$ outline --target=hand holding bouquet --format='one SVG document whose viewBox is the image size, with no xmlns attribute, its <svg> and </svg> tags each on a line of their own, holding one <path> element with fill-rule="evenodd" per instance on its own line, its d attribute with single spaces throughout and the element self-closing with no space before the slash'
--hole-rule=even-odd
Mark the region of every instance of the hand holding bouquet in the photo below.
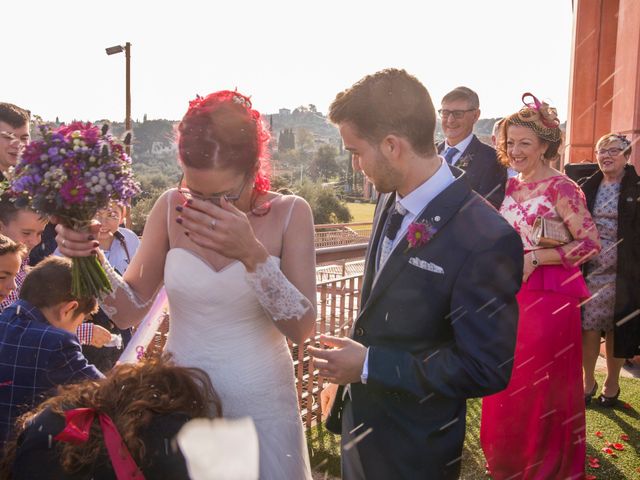
<svg viewBox="0 0 640 480">
<path fill-rule="evenodd" d="M 100 128 L 90 123 L 75 122 L 54 129 L 46 125 L 40 127 L 42 138 L 29 144 L 15 167 L 10 190 L 15 197 L 17 206 L 28 206 L 41 213 L 58 217 L 62 223 L 76 230 L 87 230 L 98 210 L 106 208 L 111 202 L 125 204 L 140 191 L 133 177 L 130 158 L 125 152 L 123 144 L 109 133 L 107 124 Z M 73 294 L 81 297 L 92 296 L 100 298 L 111 292 L 112 288 L 101 264 L 95 256 L 73 258 Z"/>
</svg>

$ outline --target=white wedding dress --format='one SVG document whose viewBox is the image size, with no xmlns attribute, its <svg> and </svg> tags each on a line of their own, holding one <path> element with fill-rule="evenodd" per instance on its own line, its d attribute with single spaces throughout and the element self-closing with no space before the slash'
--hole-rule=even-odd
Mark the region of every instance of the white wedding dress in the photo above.
<svg viewBox="0 0 640 480">
<path fill-rule="evenodd" d="M 232 418 L 248 416 L 254 420 L 259 439 L 260 459 L 260 480 L 296 480 L 311 479 L 307 450 L 296 395 L 293 362 L 285 338 L 265 313 L 252 287 L 248 282 L 244 265 L 240 262 L 234 262 L 217 272 L 195 253 L 183 248 L 173 247 L 167 254 L 164 277 L 165 286 L 169 301 L 171 322 L 166 348 L 179 365 L 199 368 L 207 372 L 222 403 L 223 417 Z"/>
</svg>

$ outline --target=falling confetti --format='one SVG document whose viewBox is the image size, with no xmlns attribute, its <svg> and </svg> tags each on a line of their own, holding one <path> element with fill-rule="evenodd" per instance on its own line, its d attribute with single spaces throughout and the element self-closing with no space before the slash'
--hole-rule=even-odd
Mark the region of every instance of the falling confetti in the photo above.
<svg viewBox="0 0 640 480">
<path fill-rule="evenodd" d="M 370 427 L 362 433 L 344 445 L 343 449 L 346 451 L 350 450 L 354 446 L 361 441 L 374 430 Z"/>
</svg>

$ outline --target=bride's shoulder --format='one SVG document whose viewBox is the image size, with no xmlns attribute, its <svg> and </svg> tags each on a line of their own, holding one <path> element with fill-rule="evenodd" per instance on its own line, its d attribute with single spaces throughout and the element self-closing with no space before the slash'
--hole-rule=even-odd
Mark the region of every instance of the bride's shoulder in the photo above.
<svg viewBox="0 0 640 480">
<path fill-rule="evenodd" d="M 157 199 L 154 205 L 160 205 L 167 206 L 173 203 L 178 202 L 181 195 L 178 188 L 174 187 L 164 191 Z"/>
<path fill-rule="evenodd" d="M 292 221 L 296 224 L 300 222 L 305 223 L 312 222 L 313 216 L 311 208 L 307 201 L 302 197 L 292 194 L 283 194 L 275 192 L 268 192 L 266 201 L 269 205 L 270 211 L 275 217 L 283 218 L 286 227 Z"/>
<path fill-rule="evenodd" d="M 149 214 L 149 218 L 153 218 L 168 215 L 171 210 L 171 208 L 178 204 L 180 195 L 177 188 L 173 188 L 162 192 L 154 202 Z"/>
<path fill-rule="evenodd" d="M 292 210 L 305 209 L 310 208 L 308 202 L 303 198 L 294 194 L 284 194 L 268 191 L 266 200 L 270 205 L 272 210 L 279 212 L 287 212 Z"/>
</svg>

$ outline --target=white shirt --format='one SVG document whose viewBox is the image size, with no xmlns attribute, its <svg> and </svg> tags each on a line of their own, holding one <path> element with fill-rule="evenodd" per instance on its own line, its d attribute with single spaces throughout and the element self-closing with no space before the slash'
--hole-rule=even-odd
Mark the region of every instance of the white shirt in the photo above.
<svg viewBox="0 0 640 480">
<path fill-rule="evenodd" d="M 396 201 L 407 212 L 404 217 L 398 234 L 393 242 L 393 248 L 395 248 L 405 235 L 409 226 L 427 207 L 429 203 L 450 185 L 455 179 L 446 161 L 440 156 L 441 165 L 434 175 L 429 178 L 422 184 L 407 195 Z M 368 361 L 369 349 L 368 347 L 362 371 L 361 378 L 362 383 L 366 383 L 368 376 Z M 384 265 L 380 265 L 378 272 L 382 269 Z M 381 248 L 382 241 L 379 241 L 379 248 Z"/>
<path fill-rule="evenodd" d="M 118 230 L 123 237 L 128 251 L 129 256 L 120 241 L 116 238 L 114 238 L 110 249 L 104 251 L 105 256 L 111 265 L 122 275 L 123 275 L 139 246 L 140 241 L 137 235 L 133 231 L 119 226 Z"/>
<path fill-rule="evenodd" d="M 392 244 L 392 249 L 395 248 L 405 235 L 408 230 L 409 225 L 418 217 L 431 201 L 452 183 L 455 179 L 446 161 L 441 157 L 441 164 L 437 171 L 426 181 L 404 197 L 400 198 L 395 202 L 400 204 L 400 208 L 395 208 L 401 211 L 403 210 L 407 212 L 404 217 L 400 228 Z M 382 247 L 382 241 L 380 241 L 378 248 Z M 383 267 L 381 265 L 379 270 Z"/>
<path fill-rule="evenodd" d="M 461 157 L 464 152 L 468 147 L 472 140 L 474 136 L 472 132 L 471 134 L 457 144 L 452 146 L 447 143 L 449 142 L 445 139 L 444 147 L 442 151 L 443 156 L 446 152 L 449 147 L 454 147 L 459 151 L 452 157 L 451 165 L 455 165 Z"/>
</svg>

